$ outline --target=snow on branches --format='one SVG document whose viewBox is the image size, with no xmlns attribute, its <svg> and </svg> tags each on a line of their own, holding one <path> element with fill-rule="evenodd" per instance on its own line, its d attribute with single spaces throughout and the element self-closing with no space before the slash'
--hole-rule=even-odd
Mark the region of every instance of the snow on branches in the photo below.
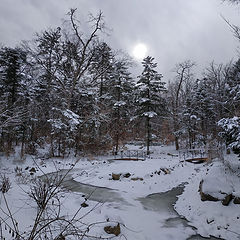
<svg viewBox="0 0 240 240">
<path fill-rule="evenodd" d="M 218 126 L 219 126 L 224 130 L 218 134 L 226 139 L 226 144 L 236 153 L 240 153 L 240 117 L 235 116 L 232 118 L 224 118 L 219 121 L 218 122 Z"/>
</svg>

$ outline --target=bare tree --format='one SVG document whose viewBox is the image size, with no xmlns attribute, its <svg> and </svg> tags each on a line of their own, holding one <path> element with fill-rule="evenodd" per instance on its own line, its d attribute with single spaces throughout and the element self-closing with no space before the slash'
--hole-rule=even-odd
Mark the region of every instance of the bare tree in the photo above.
<svg viewBox="0 0 240 240">
<path fill-rule="evenodd" d="M 68 237 L 81 240 L 86 238 L 95 239 L 109 239 L 114 237 L 99 237 L 92 235 L 90 230 L 96 226 L 100 225 L 104 226 L 109 220 L 99 222 L 85 223 L 84 218 L 97 208 L 100 204 L 98 203 L 83 214 L 80 213 L 84 205 L 87 206 L 86 202 L 91 196 L 91 194 L 85 198 L 85 202 L 71 215 L 67 216 L 62 212 L 62 196 L 64 192 L 62 185 L 70 171 L 74 168 L 72 167 L 64 173 L 57 173 L 50 175 L 45 174 L 38 178 L 33 178 L 30 183 L 30 191 L 26 192 L 32 201 L 37 207 L 33 223 L 29 230 L 22 232 L 20 229 L 19 222 L 15 219 L 7 199 L 7 193 L 12 185 L 6 176 L 0 176 L 0 192 L 2 195 L 7 211 L 0 207 L 0 235 L 1 239 L 5 239 L 3 234 L 2 227 L 4 223 L 6 229 L 11 233 L 12 239 L 21 240 L 49 239 L 60 240 L 64 240 Z"/>
<path fill-rule="evenodd" d="M 174 82 L 169 85 L 170 90 L 169 92 L 171 95 L 170 100 L 171 98 L 171 113 L 172 117 L 175 140 L 176 151 L 177 150 L 179 149 L 179 136 L 178 131 L 180 126 L 179 125 L 179 115 L 181 111 L 180 107 L 184 102 L 191 89 L 193 80 L 193 75 L 192 71 L 193 67 L 197 64 L 189 60 L 187 60 L 181 63 L 180 63 L 175 66 L 174 71 L 176 75 L 175 76 Z"/>
<path fill-rule="evenodd" d="M 71 83 L 70 88 L 68 94 L 68 98 L 67 103 L 69 110 L 71 106 L 71 101 L 73 97 L 75 89 L 80 80 L 89 68 L 91 64 L 94 53 L 95 46 L 98 44 L 98 33 L 103 31 L 105 27 L 105 24 L 103 20 L 103 13 L 100 11 L 96 16 L 90 15 L 89 24 L 90 22 L 90 32 L 87 36 L 82 33 L 79 29 L 78 21 L 76 17 L 76 13 L 77 9 L 71 9 L 69 13 L 71 27 L 74 33 L 72 41 L 73 46 L 76 50 L 72 52 L 76 55 L 71 56 L 75 63 L 72 66 L 72 71 L 73 71 Z"/>
<path fill-rule="evenodd" d="M 23 109 L 16 109 L 13 107 L 9 109 L 4 109 L 6 108 L 0 106 L 0 129 L 3 128 L 12 127 L 17 126 L 21 124 L 23 119 L 25 118 L 26 114 Z"/>
<path fill-rule="evenodd" d="M 240 0 L 221 0 L 224 2 L 229 2 L 233 4 L 239 4 L 240 2 Z"/>
<path fill-rule="evenodd" d="M 227 24 L 230 28 L 230 29 L 232 32 L 235 38 L 239 41 L 240 41 L 240 27 L 229 22 L 229 20 L 227 20 L 223 15 L 222 17 L 223 19 Z"/>
</svg>

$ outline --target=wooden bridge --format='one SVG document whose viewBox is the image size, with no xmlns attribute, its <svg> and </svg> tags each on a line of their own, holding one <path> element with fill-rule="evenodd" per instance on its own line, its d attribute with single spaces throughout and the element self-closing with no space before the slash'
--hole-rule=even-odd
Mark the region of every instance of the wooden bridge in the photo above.
<svg viewBox="0 0 240 240">
<path fill-rule="evenodd" d="M 147 155 L 146 151 L 140 150 L 126 150 L 124 151 L 120 151 L 119 154 L 115 155 L 114 158 L 116 160 L 131 160 L 136 161 L 141 160 L 145 160 Z"/>
<path fill-rule="evenodd" d="M 217 158 L 222 159 L 222 152 L 220 148 L 218 148 L 212 149 L 208 148 L 206 149 L 190 149 L 180 150 L 179 152 L 179 156 L 180 158 L 185 160 L 186 161 L 190 161 L 192 162 L 196 160 L 197 161 L 202 161 L 213 160 L 211 159 Z"/>
</svg>

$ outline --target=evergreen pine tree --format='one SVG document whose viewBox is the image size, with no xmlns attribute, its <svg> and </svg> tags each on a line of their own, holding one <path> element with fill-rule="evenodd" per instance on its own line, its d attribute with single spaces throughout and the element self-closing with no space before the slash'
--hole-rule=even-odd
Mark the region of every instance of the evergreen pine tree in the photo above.
<svg viewBox="0 0 240 240">
<path fill-rule="evenodd" d="M 164 108 L 164 100 L 161 95 L 161 92 L 165 90 L 164 84 L 161 80 L 163 76 L 156 71 L 157 63 L 154 63 L 154 58 L 149 56 L 144 58 L 142 64 L 144 69 L 142 73 L 139 77 L 139 79 L 136 85 L 136 91 L 137 97 L 136 101 L 137 105 L 137 117 L 143 118 L 145 121 L 146 138 L 147 154 L 150 155 L 151 132 L 152 128 L 151 127 L 151 119 L 156 116 L 159 115 Z"/>
</svg>

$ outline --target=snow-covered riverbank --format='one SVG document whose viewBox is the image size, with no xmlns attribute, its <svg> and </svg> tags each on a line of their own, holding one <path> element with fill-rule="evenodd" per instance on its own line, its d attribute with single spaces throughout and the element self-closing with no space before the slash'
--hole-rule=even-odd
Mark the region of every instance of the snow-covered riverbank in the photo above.
<svg viewBox="0 0 240 240">
<path fill-rule="evenodd" d="M 120 239 L 124 236 L 128 239 L 147 239 L 151 240 L 160 239 L 187 239 L 198 233 L 206 237 L 210 235 L 227 239 L 238 239 L 239 235 L 235 234 L 240 221 L 240 206 L 232 203 L 227 207 L 218 202 L 202 202 L 198 190 L 201 179 L 206 177 L 206 173 L 213 169 L 221 171 L 220 162 L 197 164 L 188 163 L 181 160 L 172 146 L 154 146 L 152 156 L 144 161 L 108 161 L 112 156 L 93 156 L 80 159 L 71 171 L 68 177 L 68 188 L 73 191 L 64 193 L 62 201 L 62 208 L 64 213 L 70 215 L 74 213 L 85 200 L 90 191 L 92 195 L 92 199 L 87 200 L 88 207 L 81 209 L 79 217 L 90 211 L 82 220 L 87 223 L 109 220 L 122 223 Z M 22 230 L 31 224 L 35 209 L 31 207 L 29 200 L 22 190 L 28 190 L 28 185 L 19 183 L 19 179 L 14 175 L 16 166 L 20 167 L 25 175 L 29 175 L 29 171 L 32 167 L 36 168 L 41 167 L 33 176 L 54 172 L 60 169 L 67 169 L 75 164 L 76 158 L 61 159 L 57 158 L 43 161 L 39 159 L 33 160 L 30 156 L 23 163 L 13 162 L 11 158 L 7 160 L 2 157 L 1 162 L 1 174 L 6 174 L 13 184 L 7 195 L 10 207 L 12 207 L 15 219 L 21 219 Z M 171 200 L 154 194 L 163 193 L 173 189 L 182 184 L 186 187 L 183 194 L 179 196 L 175 206 L 176 212 L 170 208 L 168 202 L 172 204 Z M 99 236 L 109 236 L 103 231 L 104 226 L 100 225 L 92 229 L 92 234 Z M 226 176 L 234 185 L 238 185 L 236 177 L 234 182 L 230 172 Z M 87 187 L 83 190 L 77 185 L 78 181 L 86 186 L 92 185 L 91 190 Z M 112 180 L 112 174 L 120 174 L 119 180 Z M 95 185 L 100 187 L 101 194 L 98 194 Z M 136 149 L 139 147 L 130 145 L 128 149 Z M 178 214 L 187 218 L 188 222 L 180 218 Z M 1 196 L 1 208 L 5 204 Z M 96 206 L 97 201 L 103 203 Z M 176 195 L 182 193 L 176 191 Z"/>
</svg>

